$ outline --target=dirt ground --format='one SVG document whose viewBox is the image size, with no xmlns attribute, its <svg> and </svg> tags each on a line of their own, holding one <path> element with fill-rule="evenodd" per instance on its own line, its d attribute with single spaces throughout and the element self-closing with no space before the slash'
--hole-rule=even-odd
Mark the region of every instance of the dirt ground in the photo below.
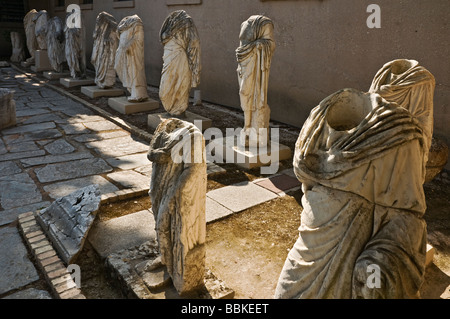
<svg viewBox="0 0 450 319">
<path fill-rule="evenodd" d="M 298 228 L 300 224 L 301 206 L 301 190 L 254 207 L 245 211 L 207 225 L 207 265 L 217 277 L 225 281 L 227 285 L 236 291 L 235 298 L 251 299 L 260 298 L 272 298 L 278 278 L 288 252 L 298 237 Z M 436 249 L 434 263 L 427 268 L 424 285 L 421 290 L 422 298 L 450 298 L 450 176 L 445 172 L 424 187 L 427 200 L 428 209 L 424 217 L 428 226 L 428 240 Z M 82 288 L 87 298 L 123 298 L 120 292 L 107 276 L 103 263 L 95 253 L 90 245 L 86 244 L 78 261 L 86 277 L 82 277 Z M 225 134 L 225 127 L 242 127 L 243 119 L 240 110 L 214 106 L 204 102 L 204 106 L 189 106 L 189 110 L 212 119 L 215 127 L 220 128 Z M 208 191 L 238 182 L 260 178 L 259 170 L 242 170 L 231 164 L 222 165 L 228 171 L 208 178 Z M 149 196 L 103 206 L 98 216 L 98 222 L 150 208 L 151 204 Z M 123 115 L 107 107 L 107 98 L 91 99 L 80 93 L 79 88 L 65 89 L 75 95 L 142 129 L 152 132 L 147 126 L 146 114 Z M 270 127 L 280 127 L 280 142 L 293 149 L 300 130 L 283 124 L 273 122 Z M 293 167 L 290 159 L 281 163 L 280 170 Z M 158 94 L 152 91 L 150 97 L 159 101 Z M 160 103 L 160 109 L 147 113 L 156 113 L 164 111 Z M 61 87 L 57 81 L 50 81 L 53 85 Z"/>
</svg>

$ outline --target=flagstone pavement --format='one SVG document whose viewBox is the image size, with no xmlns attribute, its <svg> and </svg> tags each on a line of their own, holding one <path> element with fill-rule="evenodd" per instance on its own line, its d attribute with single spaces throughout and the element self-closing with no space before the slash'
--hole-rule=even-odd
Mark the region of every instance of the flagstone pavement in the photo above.
<svg viewBox="0 0 450 319">
<path fill-rule="evenodd" d="M 21 214 L 47 207 L 55 199 L 68 194 L 79 188 L 93 184 L 98 184 L 102 194 L 111 194 L 125 190 L 148 191 L 152 167 L 146 156 L 149 142 L 138 138 L 112 121 L 95 113 L 88 107 L 36 81 L 12 68 L 0 68 L 0 87 L 9 88 L 15 91 L 17 125 L 0 131 L 0 298 L 52 298 L 47 291 L 35 289 L 34 285 L 39 279 L 39 271 L 28 256 L 27 250 L 17 229 L 17 217 Z M 291 172 L 282 172 L 273 177 L 247 183 L 227 186 L 207 193 L 207 222 L 218 219 L 280 196 L 288 189 L 298 188 L 299 184 Z M 220 167 L 211 164 L 207 167 L 212 172 L 220 171 Z"/>
</svg>

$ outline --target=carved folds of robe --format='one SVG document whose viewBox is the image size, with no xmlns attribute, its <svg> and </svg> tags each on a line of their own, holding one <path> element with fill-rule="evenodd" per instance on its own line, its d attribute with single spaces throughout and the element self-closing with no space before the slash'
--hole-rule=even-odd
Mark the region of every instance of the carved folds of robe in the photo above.
<svg viewBox="0 0 450 319">
<path fill-rule="evenodd" d="M 385 64 L 377 73 L 372 82 L 369 92 L 381 94 L 380 95 L 389 102 L 394 102 L 407 109 L 418 120 L 419 124 L 422 129 L 425 136 L 426 162 L 428 159 L 428 154 L 431 144 L 433 132 L 433 99 L 435 84 L 434 76 L 426 69 L 414 60 L 398 59 Z"/>
<path fill-rule="evenodd" d="M 45 10 L 41 10 L 34 16 L 35 28 L 35 34 L 38 45 L 38 49 L 41 50 L 47 50 L 47 24 L 49 19 L 49 15 L 47 11 Z"/>
<path fill-rule="evenodd" d="M 189 95 L 191 88 L 196 87 L 200 84 L 200 75 L 201 71 L 200 58 L 200 42 L 197 30 L 191 17 L 182 10 L 178 10 L 170 14 L 164 22 L 160 31 L 160 40 L 164 47 L 163 66 L 161 77 L 159 95 L 165 109 L 169 114 L 176 115 L 180 115 L 184 113 L 188 107 L 189 99 Z"/>
<path fill-rule="evenodd" d="M 26 42 L 27 48 L 31 56 L 31 57 L 26 60 L 28 62 L 34 62 L 35 56 L 35 51 L 40 48 L 38 48 L 38 44 L 36 39 L 35 30 L 35 22 L 34 18 L 38 13 L 35 9 L 31 9 L 25 16 L 23 20 L 24 22 L 24 26 L 26 38 Z"/>
<path fill-rule="evenodd" d="M 174 118 L 163 121 L 158 127 L 150 144 L 148 158 L 152 163 L 152 174 L 149 194 L 151 198 L 152 208 L 156 223 L 156 232 L 162 263 L 166 266 L 175 287 L 179 294 L 190 292 L 202 286 L 204 282 L 205 268 L 205 251 L 206 221 L 205 216 L 206 194 L 206 183 L 207 179 L 206 170 L 205 142 L 201 131 L 193 124 Z"/>
<path fill-rule="evenodd" d="M 142 20 L 136 15 L 123 18 L 118 25 L 119 39 L 119 46 L 116 52 L 115 61 L 115 70 L 124 87 L 130 92 L 130 96 L 128 97 L 128 101 L 137 102 L 148 100 L 147 86 L 145 72 L 144 45 L 144 30 Z"/>
<path fill-rule="evenodd" d="M 93 35 L 94 41 L 91 62 L 94 65 L 96 72 L 95 82 L 98 87 L 103 88 L 110 88 L 115 84 L 116 78 L 116 72 L 114 68 L 115 57 L 119 42 L 119 36 L 117 30 L 117 22 L 113 16 L 105 12 L 101 12 L 97 17 L 95 29 Z"/>
<path fill-rule="evenodd" d="M 82 79 L 86 78 L 86 67 L 85 38 L 86 40 L 84 21 L 83 23 L 82 15 L 80 15 L 81 22 L 80 24 L 81 28 L 71 27 L 67 27 L 67 22 L 64 29 L 66 42 L 65 45 L 65 53 L 66 59 L 71 75 L 72 79 Z M 66 16 L 66 20 L 71 17 L 69 12 Z"/>
<path fill-rule="evenodd" d="M 423 189 L 425 145 L 425 136 L 417 120 L 405 109 L 385 100 L 378 94 L 361 92 L 351 89 L 344 89 L 328 97 L 312 110 L 302 129 L 297 141 L 293 164 L 296 176 L 302 183 L 303 192 L 301 222 L 298 239 L 289 253 L 279 278 L 275 294 L 275 298 L 415 298 L 422 283 L 425 267 L 426 241 L 426 224 L 422 217 L 426 210 L 425 197 Z M 371 265 L 379 266 L 381 288 L 372 288 L 368 285 Z"/>
<path fill-rule="evenodd" d="M 47 51 L 50 63 L 54 71 L 62 73 L 63 69 L 63 64 L 65 61 L 65 41 L 64 28 L 62 20 L 58 17 L 53 17 L 48 21 L 47 28 Z"/>
<path fill-rule="evenodd" d="M 254 15 L 242 23 L 239 37 L 240 41 L 240 45 L 236 50 L 236 54 L 238 65 L 237 74 L 238 72 L 239 90 L 241 108 L 243 109 L 245 118 L 244 130 L 249 134 L 248 130 L 251 128 L 255 129 L 258 135 L 260 129 L 269 129 L 270 109 L 267 100 L 267 94 L 269 79 L 269 73 L 273 54 L 275 49 L 275 45 L 273 33 L 274 29 L 273 23 L 269 18 L 259 15 Z"/>
</svg>

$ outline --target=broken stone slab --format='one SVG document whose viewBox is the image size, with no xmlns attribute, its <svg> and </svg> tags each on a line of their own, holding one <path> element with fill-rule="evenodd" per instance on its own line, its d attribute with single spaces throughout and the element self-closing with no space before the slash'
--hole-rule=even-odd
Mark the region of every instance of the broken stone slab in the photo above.
<svg viewBox="0 0 450 319">
<path fill-rule="evenodd" d="M 40 225 L 51 241 L 63 260 L 67 264 L 71 264 L 81 251 L 85 240 L 95 218 L 100 206 L 100 192 L 98 186 L 94 184 L 78 190 L 69 195 L 59 198 L 47 208 L 37 212 L 36 218 Z"/>
<path fill-rule="evenodd" d="M 159 258 L 156 240 L 151 240 L 140 245 L 108 255 L 106 259 L 106 264 L 111 272 L 112 276 L 116 278 L 121 285 L 120 287 L 124 294 L 130 298 L 147 299 L 180 299 L 184 298 L 193 299 L 233 299 L 235 292 L 227 286 L 225 282 L 216 277 L 209 268 L 205 268 L 204 286 L 199 290 L 187 295 L 181 297 L 173 285 L 172 281 L 163 267 L 152 269 L 149 271 L 144 271 L 146 263 L 151 263 Z"/>
</svg>

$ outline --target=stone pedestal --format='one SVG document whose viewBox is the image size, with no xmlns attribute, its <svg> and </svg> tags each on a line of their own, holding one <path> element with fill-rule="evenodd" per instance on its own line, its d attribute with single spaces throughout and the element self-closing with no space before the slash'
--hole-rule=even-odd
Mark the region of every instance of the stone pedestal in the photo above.
<svg viewBox="0 0 450 319">
<path fill-rule="evenodd" d="M 31 67 L 32 71 L 36 72 L 40 72 L 49 70 L 53 70 L 52 69 L 49 58 L 48 59 L 48 54 L 47 50 L 36 50 L 35 53 L 35 65 Z"/>
<path fill-rule="evenodd" d="M 148 126 L 153 129 L 156 129 L 159 124 L 163 121 L 169 118 L 177 118 L 191 123 L 198 127 L 202 132 L 212 126 L 212 120 L 202 116 L 186 111 L 185 113 L 185 117 L 177 117 L 173 116 L 166 112 L 165 113 L 149 114 L 148 117 Z"/>
<path fill-rule="evenodd" d="M 60 83 L 64 86 L 68 88 L 75 87 L 79 86 L 90 85 L 95 83 L 93 78 L 79 79 L 75 79 L 68 77 L 70 78 L 62 78 L 60 79 Z"/>
<path fill-rule="evenodd" d="M 50 80 L 54 80 L 64 78 L 70 77 L 70 72 L 61 72 L 61 73 L 54 71 L 45 71 L 44 73 L 43 71 L 43 76 L 48 79 Z"/>
<path fill-rule="evenodd" d="M 35 62 L 34 60 L 30 61 L 23 61 L 20 63 L 22 67 L 28 67 L 32 66 Z"/>
<path fill-rule="evenodd" d="M 0 88 L 0 130 L 16 125 L 16 113 L 15 102 L 13 98 L 14 91 L 8 89 Z"/>
<path fill-rule="evenodd" d="M 124 95 L 124 91 L 122 89 L 114 88 L 103 89 L 95 85 L 96 86 L 85 86 L 81 87 L 81 93 L 82 93 L 91 98 L 95 98 L 107 96 L 105 97 L 115 97 Z"/>
<path fill-rule="evenodd" d="M 291 158 L 291 151 L 289 147 L 275 142 L 269 143 L 268 147 L 261 148 L 255 147 L 245 147 L 239 143 L 237 136 L 229 136 L 229 137 L 213 139 L 207 146 L 208 151 L 214 150 L 214 159 L 207 158 L 210 160 L 222 161 L 224 163 L 232 163 L 244 168 L 249 169 L 265 166 L 269 166 L 274 163 Z"/>
<path fill-rule="evenodd" d="M 126 96 L 122 97 L 114 98 L 108 98 L 108 105 L 113 109 L 123 114 L 130 114 L 148 111 L 154 110 L 159 108 L 159 102 L 155 100 L 149 98 L 149 99 L 143 102 L 132 102 L 128 101 Z"/>
</svg>

